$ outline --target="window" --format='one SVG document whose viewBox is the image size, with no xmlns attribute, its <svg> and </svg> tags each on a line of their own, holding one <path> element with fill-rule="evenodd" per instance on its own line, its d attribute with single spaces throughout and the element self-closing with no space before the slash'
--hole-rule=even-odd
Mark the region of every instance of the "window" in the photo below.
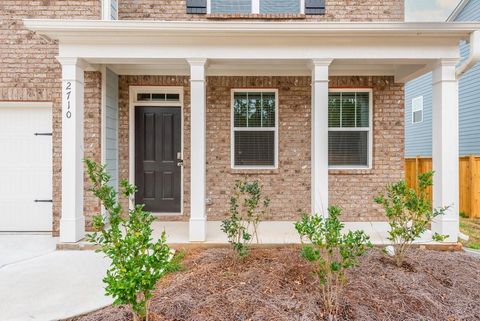
<svg viewBox="0 0 480 321">
<path fill-rule="evenodd" d="M 232 168 L 274 168 L 277 166 L 278 134 L 277 90 L 232 90 Z"/>
<path fill-rule="evenodd" d="M 211 13 L 228 14 L 238 13 L 249 14 L 251 13 L 256 14 L 273 14 L 296 13 L 301 13 L 301 7 L 302 0 L 210 0 Z"/>
<path fill-rule="evenodd" d="M 328 140 L 329 158 L 329 166 L 332 168 L 371 168 L 372 138 L 371 122 L 372 112 L 372 90 L 358 89 L 360 90 L 331 90 L 329 94 L 328 112 L 329 134 Z"/>
<path fill-rule="evenodd" d="M 413 99 L 412 100 L 412 124 L 420 123 L 423 122 L 423 96 L 420 96 Z"/>
</svg>

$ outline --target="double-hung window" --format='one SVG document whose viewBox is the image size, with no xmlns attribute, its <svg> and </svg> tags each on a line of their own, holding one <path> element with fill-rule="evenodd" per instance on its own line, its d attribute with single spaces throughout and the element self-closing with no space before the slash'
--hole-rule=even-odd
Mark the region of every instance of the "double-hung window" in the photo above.
<svg viewBox="0 0 480 321">
<path fill-rule="evenodd" d="M 278 158 L 278 90 L 270 89 L 255 90 L 251 89 L 245 90 L 233 89 L 232 95 L 232 168 L 277 168 Z"/>
<path fill-rule="evenodd" d="M 239 13 L 248 14 L 298 14 L 302 11 L 304 0 L 209 0 L 210 2 L 211 13 L 230 14 L 237 14 Z"/>
<path fill-rule="evenodd" d="M 364 168 L 370 168 L 372 155 L 372 91 L 368 89 L 333 89 L 329 91 L 328 114 L 328 121 L 329 131 L 328 140 L 329 162 L 330 168 L 343 168 L 347 169 Z"/>
</svg>

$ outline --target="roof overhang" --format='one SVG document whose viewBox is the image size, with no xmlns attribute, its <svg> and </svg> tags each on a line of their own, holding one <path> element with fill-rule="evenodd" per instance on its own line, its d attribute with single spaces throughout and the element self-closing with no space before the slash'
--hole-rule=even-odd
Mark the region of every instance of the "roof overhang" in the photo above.
<svg viewBox="0 0 480 321">
<path fill-rule="evenodd" d="M 189 73 L 185 58 L 208 58 L 210 62 L 208 73 L 216 75 L 297 75 L 308 74 L 308 62 L 312 59 L 326 59 L 333 60 L 331 67 L 332 75 L 393 75 L 402 83 L 431 70 L 432 63 L 440 59 L 456 60 L 460 58 L 458 44 L 460 40 L 468 40 L 473 32 L 480 29 L 480 23 L 449 23 L 439 22 L 417 23 L 356 23 L 334 22 L 317 23 L 305 22 L 254 22 L 196 21 L 143 21 L 47 20 L 25 19 L 26 27 L 45 37 L 59 41 L 59 57 L 79 57 L 92 65 L 107 64 L 122 73 L 134 74 L 139 73 L 174 74 Z"/>
<path fill-rule="evenodd" d="M 87 36 L 95 38 L 112 37 L 137 37 L 180 36 L 219 36 L 236 35 L 275 36 L 401 36 L 428 37 L 455 37 L 461 39 L 468 39 L 469 34 L 474 31 L 480 29 L 480 24 L 476 23 L 412 22 L 396 22 L 380 23 L 370 22 L 366 23 L 328 22 L 252 22 L 198 21 L 139 21 L 119 20 L 115 21 L 99 20 L 81 20 L 25 19 L 24 22 L 27 28 L 56 40 L 65 40 Z"/>
</svg>

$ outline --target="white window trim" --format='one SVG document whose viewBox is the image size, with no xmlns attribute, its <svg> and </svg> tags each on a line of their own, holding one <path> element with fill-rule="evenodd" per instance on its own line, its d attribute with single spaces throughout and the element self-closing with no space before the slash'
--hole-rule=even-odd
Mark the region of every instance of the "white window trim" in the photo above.
<svg viewBox="0 0 480 321">
<path fill-rule="evenodd" d="M 181 109 L 181 156 L 184 160 L 184 104 L 184 88 L 180 86 L 130 86 L 129 89 L 129 152 L 129 181 L 131 184 L 135 184 L 135 108 L 143 106 L 164 107 L 177 107 Z M 138 101 L 136 95 L 140 93 L 160 93 L 179 94 L 179 101 Z M 151 213 L 155 216 L 174 216 L 183 215 L 184 211 L 184 168 L 182 165 L 181 170 L 181 205 L 180 212 L 170 213 L 165 212 L 159 213 Z M 129 209 L 134 209 L 134 203 L 129 201 Z"/>
<path fill-rule="evenodd" d="M 260 14 L 260 0 L 251 0 L 252 15 L 253 14 Z M 297 13 L 301 14 L 304 14 L 305 12 L 305 0 L 298 0 L 300 4 L 300 12 Z M 207 14 L 211 14 L 211 1 L 213 0 L 207 0 Z"/>
<path fill-rule="evenodd" d="M 413 98 L 411 102 L 411 122 L 412 124 L 416 124 L 423 123 L 424 117 L 424 98 L 423 96 L 420 96 Z M 414 113 L 420 111 L 421 113 L 421 120 L 416 122 L 414 120 Z M 421 102 L 421 107 L 419 108 L 414 108 L 414 102 L 420 100 Z"/>
<path fill-rule="evenodd" d="M 276 169 L 278 168 L 279 142 L 279 104 L 278 89 L 272 88 L 264 88 L 260 89 L 256 88 L 239 88 L 231 90 L 231 102 L 230 106 L 231 118 L 231 134 L 230 132 L 231 140 L 231 169 L 244 169 L 261 170 Z M 235 146 L 234 131 L 272 131 L 273 127 L 266 128 L 262 128 L 252 127 L 253 128 L 242 127 L 238 128 L 234 127 L 234 94 L 240 92 L 240 93 L 253 92 L 269 92 L 267 93 L 275 92 L 275 116 L 274 139 L 275 139 L 274 146 L 275 149 L 274 154 L 274 166 L 266 165 L 235 165 Z"/>
<path fill-rule="evenodd" d="M 350 92 L 369 92 L 369 127 L 348 127 L 344 128 L 336 127 L 329 127 L 328 131 L 368 131 L 368 165 L 366 166 L 359 165 L 357 166 L 329 165 L 329 169 L 336 170 L 365 170 L 372 169 L 373 149 L 373 90 L 370 88 L 331 88 L 328 93 L 335 92 L 343 92 L 341 93 Z"/>
<path fill-rule="evenodd" d="M 102 19 L 105 20 L 118 20 L 118 1 L 121 1 L 119 0 L 102 0 Z M 114 4 L 117 6 L 116 14 L 113 18 L 112 15 L 112 5 Z"/>
</svg>

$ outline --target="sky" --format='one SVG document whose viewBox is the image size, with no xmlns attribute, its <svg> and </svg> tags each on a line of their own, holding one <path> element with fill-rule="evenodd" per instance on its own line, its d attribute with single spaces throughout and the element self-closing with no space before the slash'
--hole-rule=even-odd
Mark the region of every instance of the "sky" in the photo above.
<svg viewBox="0 0 480 321">
<path fill-rule="evenodd" d="M 457 5 L 460 0 L 405 0 L 405 13 L 406 21 L 445 21 Z"/>
</svg>

